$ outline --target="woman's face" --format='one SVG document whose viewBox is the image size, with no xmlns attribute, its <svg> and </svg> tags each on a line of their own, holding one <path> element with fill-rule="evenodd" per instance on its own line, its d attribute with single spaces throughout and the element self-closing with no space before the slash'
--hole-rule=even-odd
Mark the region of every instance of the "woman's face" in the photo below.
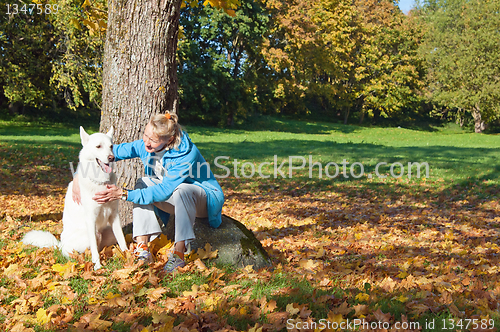
<svg viewBox="0 0 500 332">
<path fill-rule="evenodd" d="M 155 133 L 154 135 L 153 129 L 151 124 L 148 124 L 145 129 L 144 133 L 143 134 L 143 140 L 145 143 L 145 148 L 147 152 L 151 153 L 160 151 L 164 149 L 166 144 L 169 142 L 165 140 L 161 140 Z"/>
</svg>

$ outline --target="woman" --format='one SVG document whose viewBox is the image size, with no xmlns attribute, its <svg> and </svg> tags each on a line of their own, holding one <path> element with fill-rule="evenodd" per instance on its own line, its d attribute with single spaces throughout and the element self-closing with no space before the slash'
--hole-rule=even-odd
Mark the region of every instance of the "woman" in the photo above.
<svg viewBox="0 0 500 332">
<path fill-rule="evenodd" d="M 116 161 L 139 157 L 144 164 L 146 177 L 139 179 L 134 190 L 126 190 L 113 185 L 108 185 L 107 189 L 95 195 L 94 200 L 100 203 L 104 203 L 121 198 L 134 203 L 133 212 L 133 238 L 137 245 L 135 252 L 138 258 L 147 262 L 152 262 L 152 257 L 148 249 L 148 244 L 162 232 L 154 211 L 155 207 L 175 216 L 175 238 L 174 251 L 170 254 L 164 270 L 169 273 L 185 265 L 184 254 L 188 245 L 195 237 L 193 229 L 195 218 L 207 218 L 211 227 L 218 227 L 221 223 L 221 212 L 224 199 L 222 190 L 206 162 L 199 151 L 178 123 L 178 116 L 168 113 L 159 114 L 152 117 L 146 127 L 142 139 L 129 143 L 122 143 L 113 147 L 113 151 Z M 79 201 L 79 187 L 74 185 L 73 199 Z M 78 184 L 77 175 L 75 179 Z"/>
</svg>

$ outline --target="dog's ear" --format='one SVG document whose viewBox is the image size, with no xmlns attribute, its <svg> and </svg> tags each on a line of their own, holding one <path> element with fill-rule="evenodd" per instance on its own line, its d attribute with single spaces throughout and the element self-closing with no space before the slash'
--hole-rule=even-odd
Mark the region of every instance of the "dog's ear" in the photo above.
<svg viewBox="0 0 500 332">
<path fill-rule="evenodd" d="M 84 146 L 88 143 L 89 137 L 90 135 L 87 133 L 86 132 L 82 126 L 80 126 L 80 134 L 82 146 Z"/>
<path fill-rule="evenodd" d="M 112 139 L 113 137 L 114 129 L 112 125 L 106 134 L 108 136 Z"/>
</svg>

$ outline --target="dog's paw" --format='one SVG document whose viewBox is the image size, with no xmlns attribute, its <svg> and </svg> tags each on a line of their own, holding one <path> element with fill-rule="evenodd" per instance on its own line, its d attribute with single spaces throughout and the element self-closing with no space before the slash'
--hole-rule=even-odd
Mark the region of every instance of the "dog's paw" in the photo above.
<svg viewBox="0 0 500 332">
<path fill-rule="evenodd" d="M 96 262 L 94 266 L 94 269 L 95 271 L 101 269 L 102 267 L 101 263 L 100 262 Z"/>
</svg>

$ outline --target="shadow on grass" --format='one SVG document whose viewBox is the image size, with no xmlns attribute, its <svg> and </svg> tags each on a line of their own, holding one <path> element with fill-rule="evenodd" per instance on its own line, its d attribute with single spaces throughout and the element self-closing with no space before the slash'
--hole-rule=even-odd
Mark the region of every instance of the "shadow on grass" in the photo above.
<svg viewBox="0 0 500 332">
<path fill-rule="evenodd" d="M 240 162 L 237 171 L 241 174 L 241 163 L 246 162 L 254 163 L 255 173 L 251 179 L 243 179 L 247 182 L 254 182 L 256 190 L 278 185 L 286 190 L 286 185 L 295 186 L 298 182 L 312 190 L 326 188 L 351 180 L 354 185 L 371 185 L 365 183 L 366 177 L 354 179 L 352 174 L 359 177 L 361 170 L 359 166 L 351 167 L 355 163 L 362 163 L 365 173 L 377 178 L 376 169 L 379 174 L 386 175 L 390 172 L 390 166 L 395 162 L 393 173 L 397 175 L 401 172 L 401 164 L 404 168 L 403 180 L 407 178 L 408 170 L 408 163 L 429 163 L 429 180 L 445 179 L 447 187 L 455 186 L 461 181 L 498 181 L 500 174 L 500 166 L 494 166 L 499 154 L 496 148 L 475 148 L 440 146 L 412 147 L 394 147 L 365 143 L 341 143 L 311 140 L 275 140 L 262 143 L 251 142 L 225 143 L 212 142 L 196 144 L 210 164 L 214 174 L 224 175 L 225 171 L 213 162 L 219 156 L 227 156 L 226 160 L 218 160 L 219 164 L 229 168 L 231 175 L 234 175 L 234 158 Z M 44 141 L 12 139 L 1 141 L 0 148 L 2 170 L 0 174 L 3 185 L 20 180 L 28 184 L 53 184 L 55 180 L 50 174 L 60 174 L 63 169 L 68 173 L 64 178 L 64 186 L 70 179 L 69 162 L 77 163 L 80 143 L 69 143 L 63 140 Z M 303 170 L 294 170 L 292 179 L 284 178 L 278 173 L 275 179 L 273 175 L 278 167 L 283 164 L 281 171 L 288 177 L 288 166 L 291 155 L 296 157 L 292 160 L 296 169 L 304 162 Z M 339 175 L 331 180 L 324 173 L 324 168 L 331 161 L 339 166 Z M 268 163 L 263 170 L 271 177 L 267 179 L 260 178 L 257 172 L 258 164 L 264 162 Z M 323 171 L 322 178 L 319 178 L 319 166 L 310 164 L 310 157 L 313 162 L 321 162 Z M 335 165 L 331 164 L 329 171 L 330 176 L 335 174 Z M 343 175 L 343 160 L 346 160 L 346 179 Z M 245 171 L 250 173 L 250 168 L 247 164 Z M 425 164 L 420 170 L 425 173 Z M 309 168 L 311 168 L 312 177 L 309 177 Z M 278 164 L 274 166 L 274 156 Z M 387 163 L 381 165 L 377 168 L 378 163 Z"/>
<path fill-rule="evenodd" d="M 74 129 L 59 127 L 53 125 L 49 126 L 45 126 L 36 124 L 9 124 L 5 125 L 0 125 L 0 136 L 22 136 L 20 137 L 33 136 L 46 137 L 59 136 L 68 137 L 79 133 L 78 128 Z"/>
<path fill-rule="evenodd" d="M 266 116 L 257 116 L 251 121 L 246 123 L 242 126 L 235 126 L 234 128 L 226 129 L 210 127 L 199 127 L 201 126 L 192 127 L 188 125 L 186 126 L 188 133 L 192 133 L 207 136 L 213 136 L 222 133 L 242 133 L 240 134 L 251 131 L 264 131 L 290 133 L 313 134 L 320 135 L 324 134 L 341 133 L 349 134 L 362 131 L 366 129 L 365 127 L 350 125 L 346 125 L 334 123 L 292 120 L 288 119 L 282 119 Z"/>
<path fill-rule="evenodd" d="M 309 178 L 309 174 L 296 174 L 293 179 L 285 179 L 281 177 L 253 181 L 251 185 L 233 177 L 218 180 L 224 188 L 232 189 L 226 195 L 227 200 L 233 199 L 249 206 L 262 201 L 272 201 L 277 198 L 288 198 L 303 204 L 305 210 L 299 211 L 294 205 L 282 207 L 279 211 L 280 215 L 285 219 L 289 217 L 295 218 L 299 215 L 330 215 L 333 219 L 333 227 L 343 226 L 347 220 L 353 219 L 355 223 L 364 222 L 377 226 L 383 215 L 395 216 L 402 215 L 403 219 L 415 213 L 419 214 L 428 208 L 443 209 L 443 216 L 452 221 L 464 219 L 464 215 L 475 213 L 487 216 L 493 220 L 498 212 L 496 208 L 488 207 L 487 203 L 496 202 L 496 198 L 500 195 L 500 166 L 489 168 L 483 165 L 482 176 L 475 176 L 477 167 L 472 169 L 462 175 L 463 180 L 431 182 L 427 179 L 397 180 L 390 179 L 386 182 L 374 181 L 365 177 L 362 179 L 344 178 L 340 176 L 334 179 L 318 178 L 317 166 L 314 170 L 317 177 Z M 341 197 L 349 201 L 348 206 L 343 208 L 335 207 L 334 198 L 329 197 L 331 192 L 336 197 Z M 374 174 L 373 164 L 365 168 L 365 173 Z M 384 211 L 378 214 L 366 212 L 367 208 Z M 405 229 L 405 224 L 397 221 L 392 225 L 398 225 L 401 230 Z M 428 226 L 435 223 L 429 219 Z M 310 202 L 318 203 L 311 207 Z"/>
<path fill-rule="evenodd" d="M 70 163 L 73 162 L 75 169 L 78 162 L 78 155 L 81 145 L 76 143 L 70 143 L 62 140 L 46 141 L 36 141 L 12 139 L 0 141 L 0 154 L 2 157 L 0 161 L 1 170 L 0 173 L 0 192 L 4 195 L 38 195 L 49 194 L 46 189 L 58 187 L 65 188 L 72 178 Z"/>
<path fill-rule="evenodd" d="M 497 179 L 500 174 L 495 162 L 499 155 L 498 150 L 493 148 L 476 148 L 443 146 L 405 147 L 393 147 L 368 143 L 338 143 L 334 141 L 300 140 L 275 140 L 264 142 L 219 143 L 215 142 L 196 144 L 204 156 L 213 163 L 214 159 L 219 156 L 225 156 L 229 163 L 236 159 L 257 163 L 268 162 L 273 162 L 276 155 L 279 164 L 286 160 L 285 168 L 291 156 L 302 157 L 307 161 L 305 167 L 309 168 L 309 155 L 314 162 L 322 161 L 324 166 L 329 162 L 334 162 L 340 166 L 344 159 L 348 162 L 347 167 L 351 167 L 353 163 L 358 162 L 362 163 L 366 173 L 375 171 L 377 163 L 385 163 L 389 166 L 397 161 L 407 167 L 408 162 L 417 163 L 428 162 L 431 176 L 443 177 L 443 174 L 451 172 L 450 176 L 466 176 L 472 178 L 476 178 L 486 172 L 490 174 L 488 178 L 492 180 Z M 300 158 L 295 158 L 294 162 L 299 163 Z M 399 169 L 395 166 L 395 175 Z M 213 170 L 215 174 L 218 169 Z"/>
</svg>

